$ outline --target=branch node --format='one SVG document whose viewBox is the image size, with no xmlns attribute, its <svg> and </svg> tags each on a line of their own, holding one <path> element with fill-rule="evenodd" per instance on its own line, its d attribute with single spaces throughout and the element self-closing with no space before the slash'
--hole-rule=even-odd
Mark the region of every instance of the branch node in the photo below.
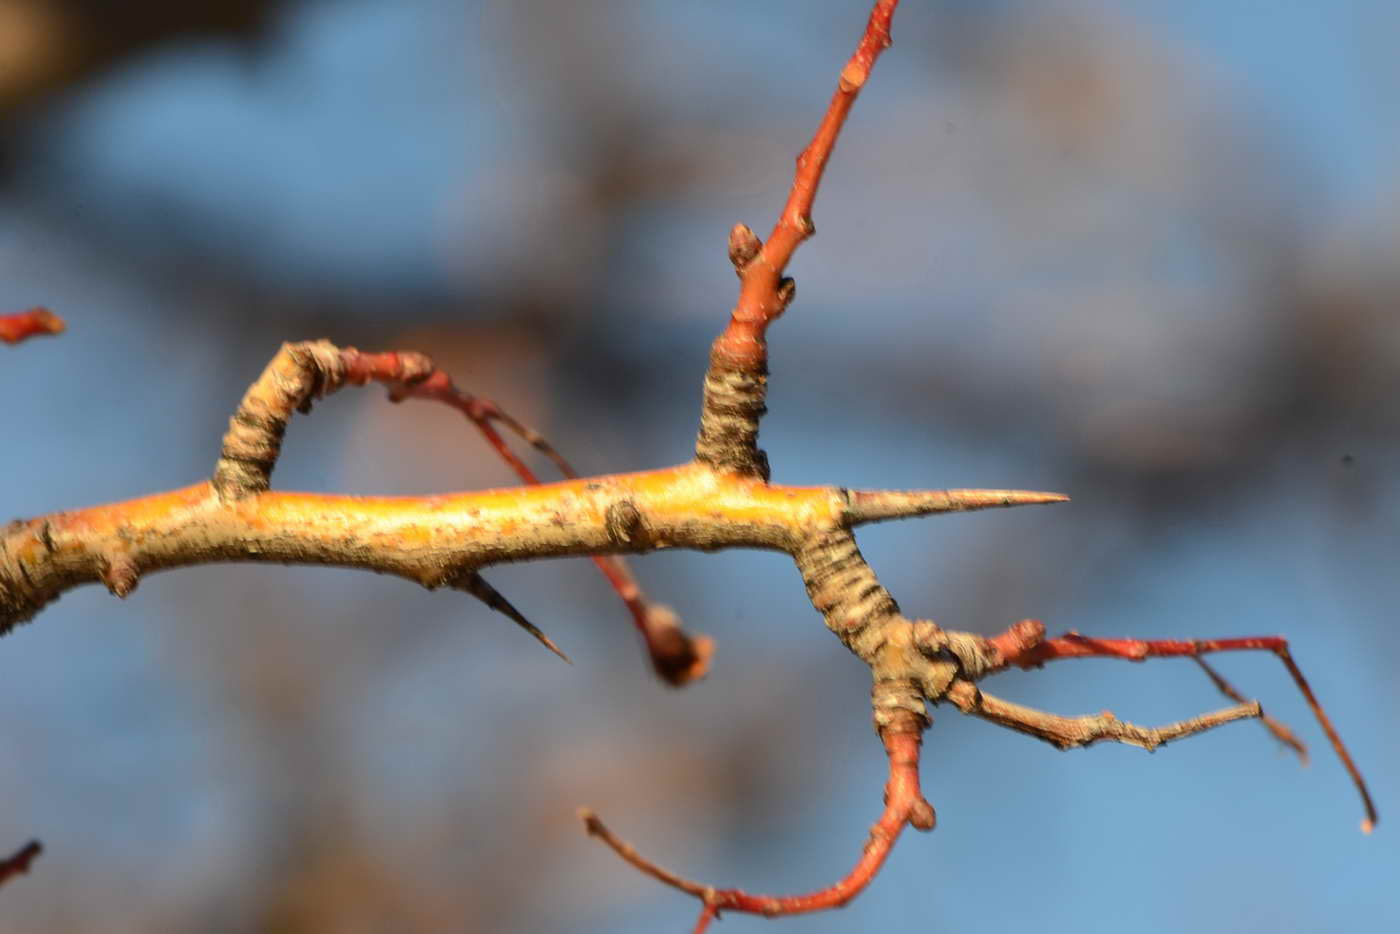
<svg viewBox="0 0 1400 934">
<path fill-rule="evenodd" d="M 738 223 L 730 230 L 728 245 L 728 254 L 737 274 L 741 276 L 746 268 L 759 253 L 762 247 L 762 242 L 748 226 L 742 223 Z"/>
<path fill-rule="evenodd" d="M 1015 658 L 1022 655 L 1044 641 L 1046 637 L 1046 626 L 1038 619 L 1024 619 L 1015 623 L 1004 632 L 988 640 L 993 650 L 996 667 L 1004 667 L 1012 663 Z"/>
<path fill-rule="evenodd" d="M 918 830 L 925 832 L 933 831 L 936 825 L 936 811 L 930 803 L 922 797 L 911 805 L 908 820 L 911 826 Z"/>
<path fill-rule="evenodd" d="M 869 70 L 857 61 L 851 61 L 842 70 L 839 81 L 840 90 L 844 93 L 852 93 L 863 87 L 869 75 Z M 890 42 L 886 41 L 884 46 L 888 47 Z"/>
<path fill-rule="evenodd" d="M 104 555 L 101 561 L 102 569 L 100 575 L 103 583 L 111 593 L 119 598 L 124 599 L 137 588 L 139 580 L 139 570 L 129 556 L 118 554 Z"/>
<path fill-rule="evenodd" d="M 781 314 L 792 302 L 795 298 L 796 292 L 796 284 L 794 279 L 790 277 L 782 277 L 778 283 L 776 295 L 779 308 L 777 314 Z M 813 226 L 812 231 L 816 230 Z"/>
<path fill-rule="evenodd" d="M 715 352 L 705 378 L 701 419 L 696 444 L 696 459 L 713 470 L 758 477 L 766 482 L 770 475 L 767 457 L 757 445 L 759 421 L 766 412 L 767 368 L 762 364 L 756 367 L 734 365 Z"/>
<path fill-rule="evenodd" d="M 644 521 L 641 512 L 631 500 L 622 500 L 609 506 L 605 513 L 605 526 L 610 540 L 615 544 L 622 547 L 630 545 L 645 532 Z"/>
</svg>

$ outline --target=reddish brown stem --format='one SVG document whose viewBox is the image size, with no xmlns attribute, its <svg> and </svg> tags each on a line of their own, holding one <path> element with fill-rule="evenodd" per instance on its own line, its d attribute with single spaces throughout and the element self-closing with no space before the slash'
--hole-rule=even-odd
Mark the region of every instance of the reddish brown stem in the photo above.
<svg viewBox="0 0 1400 934">
<path fill-rule="evenodd" d="M 16 344 L 34 336 L 60 334 L 67 328 L 62 318 L 43 307 L 35 307 L 23 312 L 0 314 L 0 342 L 8 344 Z"/>
<path fill-rule="evenodd" d="M 890 24 L 899 0 L 877 0 L 856 50 L 843 69 L 835 92 L 813 139 L 797 158 L 795 175 L 786 204 L 768 240 L 751 259 L 743 255 L 740 294 L 728 326 L 714 344 L 714 353 L 738 370 L 760 370 L 766 363 L 765 333 L 768 325 L 781 314 L 791 296 L 791 287 L 784 288 L 782 276 L 797 247 L 815 232 L 811 214 L 820 181 L 848 114 L 879 55 L 891 44 Z"/>
<path fill-rule="evenodd" d="M 808 913 L 844 906 L 871 884 L 906 824 L 922 830 L 931 830 L 935 822 L 934 810 L 921 794 L 919 778 L 919 756 L 924 722 L 910 713 L 900 712 L 880 733 L 891 767 L 885 790 L 885 810 L 872 828 L 860 859 L 846 876 L 823 889 L 799 895 L 777 896 L 752 894 L 740 889 L 718 889 L 684 878 L 642 857 L 635 849 L 612 833 L 593 812 L 585 810 L 580 813 L 589 834 L 599 838 L 625 861 L 659 881 L 699 898 L 704 903 L 694 931 L 703 932 L 722 911 L 730 910 L 773 917 Z"/>
<path fill-rule="evenodd" d="M 1363 802 L 1365 816 L 1361 825 L 1363 832 L 1369 833 L 1378 821 L 1378 814 L 1364 779 L 1339 735 L 1303 674 L 1291 656 L 1287 640 L 1277 636 L 1263 636 L 1200 640 L 1152 640 L 1091 638 L 1072 632 L 1056 638 L 1043 639 L 1044 627 L 1035 621 L 1023 621 L 990 641 L 1000 654 L 1001 666 L 1014 665 L 1024 668 L 1038 667 L 1046 662 L 1069 658 L 1108 657 L 1139 661 L 1154 657 L 1196 657 L 1214 652 L 1259 650 L 1273 652 L 1284 664 L 1353 781 Z"/>
<path fill-rule="evenodd" d="M 43 848 L 41 843 L 36 840 L 31 840 L 15 853 L 8 857 L 0 860 L 0 885 L 4 885 L 11 877 L 29 872 L 32 863 L 40 854 Z"/>
<path fill-rule="evenodd" d="M 704 934 L 708 929 L 711 922 L 718 917 L 718 910 L 712 905 L 707 904 L 703 907 L 696 924 L 693 930 L 692 934 Z"/>
<path fill-rule="evenodd" d="M 446 373 L 436 368 L 424 378 L 405 381 L 399 354 L 358 354 L 352 362 L 346 379 L 359 384 L 371 380 L 390 384 L 394 401 L 411 398 L 433 401 L 455 408 L 474 424 L 488 443 L 525 484 L 537 485 L 541 482 L 532 469 L 512 450 L 493 423 L 499 423 L 546 456 L 566 479 L 576 479 L 580 475 L 540 434 L 507 414 L 494 403 L 458 389 Z M 591 558 L 625 604 L 643 638 L 654 670 L 666 683 L 678 687 L 705 675 L 713 650 L 713 641 L 705 637 L 693 638 L 684 632 L 671 609 L 649 601 L 624 560 L 615 556 L 595 556 Z"/>
</svg>

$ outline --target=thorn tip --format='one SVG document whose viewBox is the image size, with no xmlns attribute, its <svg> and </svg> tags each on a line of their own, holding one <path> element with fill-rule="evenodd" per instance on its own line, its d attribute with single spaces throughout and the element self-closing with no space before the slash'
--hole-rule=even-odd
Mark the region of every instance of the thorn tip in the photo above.
<svg viewBox="0 0 1400 934">
<path fill-rule="evenodd" d="M 476 597 L 492 609 L 508 617 L 566 663 L 573 665 L 572 661 L 558 646 L 552 639 L 527 619 L 478 573 L 473 572 L 466 575 L 459 584 L 453 584 Z"/>
<path fill-rule="evenodd" d="M 946 490 L 900 491 L 848 491 L 847 515 L 850 522 L 856 524 L 939 513 L 1019 506 L 1052 504 L 1070 501 L 1068 496 L 1057 493 L 1015 490 L 950 489 Z"/>
</svg>

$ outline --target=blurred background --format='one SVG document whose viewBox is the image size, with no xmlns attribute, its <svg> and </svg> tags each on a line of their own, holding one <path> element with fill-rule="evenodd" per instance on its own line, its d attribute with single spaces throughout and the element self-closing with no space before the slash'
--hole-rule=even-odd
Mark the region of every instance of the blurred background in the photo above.
<svg viewBox="0 0 1400 934">
<path fill-rule="evenodd" d="M 886 525 L 862 532 L 863 550 L 908 614 L 988 634 L 1025 615 L 1094 635 L 1172 638 L 1284 633 L 1371 782 L 1383 821 L 1363 838 L 1356 795 L 1280 665 L 1270 655 L 1220 657 L 1219 668 L 1311 743 L 1315 761 L 1303 770 L 1255 723 L 1236 724 L 1156 753 L 1106 746 L 1066 754 L 941 707 L 926 741 L 926 792 L 941 816 L 935 834 L 905 836 L 872 889 L 843 912 L 780 923 L 795 931 L 1363 932 L 1396 930 L 1400 784 L 1400 574 L 1400 120 L 1399 7 L 1387 0 L 910 1 L 839 146 L 814 214 L 819 233 L 796 257 L 797 302 L 773 332 L 773 382 L 764 440 L 779 482 L 879 487 L 1008 486 L 1066 491 L 1074 504 Z M 724 241 L 734 221 L 768 231 L 804 145 L 869 12 L 866 0 L 658 3 L 594 0 L 0 1 L 0 307 L 52 306 L 70 332 L 1 353 L 0 520 L 144 494 L 198 481 L 210 471 L 228 414 L 281 341 L 322 337 L 371 349 L 425 349 L 467 387 L 540 427 L 586 474 L 663 466 L 689 457 L 707 351 L 737 292 Z M 218 566 L 153 576 L 124 603 L 93 587 L 75 592 L 0 643 L 0 851 L 38 835 L 48 847 L 31 874 L 0 889 L 0 930 L 19 932 L 688 931 L 695 904 L 637 874 L 583 834 L 573 811 L 587 803 L 658 862 L 705 881 L 779 893 L 822 886 L 847 871 L 879 809 L 884 760 L 870 725 L 867 672 L 824 629 L 782 555 L 652 555 L 633 564 L 646 589 L 719 644 L 711 675 L 680 693 L 657 684 L 622 608 L 587 561 L 496 568 L 486 576 L 576 659 L 570 668 L 463 594 L 423 592 L 395 579 L 323 569 Z M 274 482 L 283 488 L 413 495 L 514 482 L 454 413 L 348 390 L 293 424 Z M 999 677 L 990 691 L 1068 715 L 1105 709 L 1154 726 L 1226 704 L 1191 663 L 1083 661 Z M 734 915 L 724 931 L 768 930 L 761 919 Z"/>
</svg>

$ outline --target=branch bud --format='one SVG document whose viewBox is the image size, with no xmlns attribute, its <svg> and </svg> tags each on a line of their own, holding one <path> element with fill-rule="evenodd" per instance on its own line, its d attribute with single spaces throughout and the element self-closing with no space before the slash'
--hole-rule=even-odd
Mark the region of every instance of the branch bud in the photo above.
<svg viewBox="0 0 1400 934">
<path fill-rule="evenodd" d="M 777 295 L 781 309 L 785 310 L 795 297 L 796 291 L 796 287 L 795 280 L 790 277 L 784 277 L 779 281 L 777 289 Z"/>
<path fill-rule="evenodd" d="M 762 247 L 762 242 L 746 224 L 739 223 L 732 228 L 729 235 L 728 248 L 729 259 L 734 266 L 737 273 L 741 274 L 745 268 L 757 255 Z"/>
</svg>

